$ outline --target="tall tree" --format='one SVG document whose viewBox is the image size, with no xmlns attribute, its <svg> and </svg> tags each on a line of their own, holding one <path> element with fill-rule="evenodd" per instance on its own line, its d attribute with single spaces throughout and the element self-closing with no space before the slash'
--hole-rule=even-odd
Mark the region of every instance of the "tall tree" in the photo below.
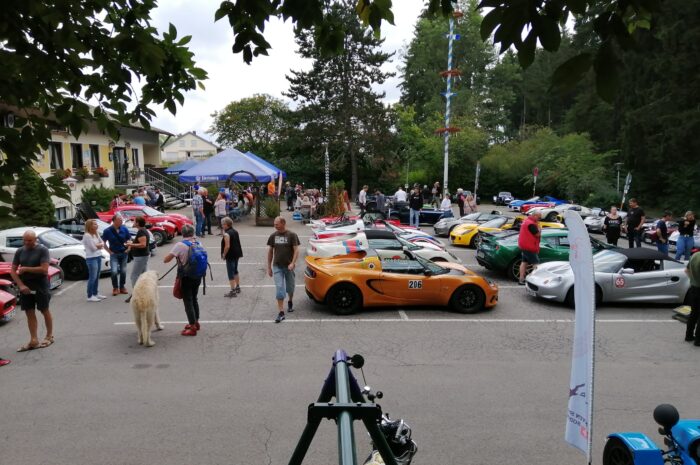
<svg viewBox="0 0 700 465">
<path fill-rule="evenodd" d="M 225 108 L 212 114 L 213 121 L 208 133 L 215 135 L 217 143 L 225 147 L 235 147 L 243 151 L 250 151 L 259 155 L 274 157 L 274 148 L 286 126 L 288 107 L 283 101 L 266 94 L 256 94 L 252 96 L 229 103 Z"/>
<path fill-rule="evenodd" d="M 287 77 L 291 87 L 285 95 L 299 103 L 297 111 L 304 138 L 312 151 L 308 154 L 321 163 L 324 143 L 328 144 L 334 167 L 337 172 L 350 174 L 351 191 L 354 196 L 358 191 L 358 177 L 361 165 L 372 161 L 372 167 L 377 167 L 377 158 L 386 153 L 391 123 L 389 111 L 379 100 L 385 95 L 374 91 L 371 86 L 381 84 L 393 74 L 382 72 L 381 66 L 389 59 L 390 55 L 380 50 L 382 41 L 365 30 L 352 10 L 353 0 L 344 0 L 330 4 L 327 11 L 328 19 L 342 31 L 343 51 L 340 55 L 330 56 L 324 53 L 318 28 L 309 31 L 297 29 L 296 36 L 298 52 L 302 57 L 313 60 L 312 67 L 309 71 L 293 71 Z"/>
<path fill-rule="evenodd" d="M 33 169 L 28 169 L 20 173 L 17 179 L 13 201 L 13 214 L 26 225 L 35 226 L 49 226 L 53 224 L 55 208 L 49 194 L 48 190 L 41 177 Z"/>
</svg>

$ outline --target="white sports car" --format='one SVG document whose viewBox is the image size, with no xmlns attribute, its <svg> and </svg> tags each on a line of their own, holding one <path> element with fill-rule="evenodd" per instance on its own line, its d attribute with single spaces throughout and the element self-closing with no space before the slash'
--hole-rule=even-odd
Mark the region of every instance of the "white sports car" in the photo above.
<svg viewBox="0 0 700 465">
<path fill-rule="evenodd" d="M 50 256 L 58 261 L 58 265 L 63 271 L 66 279 L 73 280 L 87 279 L 88 274 L 85 249 L 82 242 L 53 228 L 41 227 L 21 227 L 0 231 L 0 261 L 12 262 L 17 249 L 23 246 L 23 233 L 28 230 L 34 230 L 37 236 L 38 242 L 49 249 Z M 110 270 L 109 254 L 103 250 L 100 271 L 107 274 Z"/>
<path fill-rule="evenodd" d="M 527 213 L 529 216 L 535 212 L 540 212 L 542 215 L 542 219 L 546 221 L 556 221 L 559 215 L 563 216 L 565 211 L 570 210 L 577 211 L 583 219 L 594 214 L 590 208 L 589 208 L 573 204 L 562 204 L 551 207 L 539 207 L 531 208 Z"/>
<path fill-rule="evenodd" d="M 414 244 L 387 230 L 381 230 L 369 229 L 365 231 L 326 239 L 310 239 L 307 249 L 307 255 L 319 257 L 331 257 L 374 249 L 382 259 L 406 259 L 404 251 L 408 251 L 427 260 L 457 263 L 461 263 L 459 259 L 450 252 L 439 246 L 429 243 Z"/>
<path fill-rule="evenodd" d="M 686 302 L 690 286 L 689 279 L 685 272 L 685 265 L 663 253 L 647 248 L 620 249 L 616 248 L 601 251 L 593 256 L 596 302 L 630 302 L 679 303 Z M 526 290 L 530 295 L 560 302 L 565 302 L 572 307 L 574 303 L 574 276 L 569 262 L 556 261 L 542 264 L 526 278 Z"/>
</svg>

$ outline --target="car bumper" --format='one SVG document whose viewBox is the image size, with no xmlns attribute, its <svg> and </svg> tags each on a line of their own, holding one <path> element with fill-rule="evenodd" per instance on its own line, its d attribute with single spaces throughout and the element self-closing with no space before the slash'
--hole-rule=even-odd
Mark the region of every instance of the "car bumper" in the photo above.
<svg viewBox="0 0 700 465">
<path fill-rule="evenodd" d="M 445 237 L 449 235 L 450 226 L 443 226 L 439 227 L 434 225 L 434 229 L 435 235 L 443 237 Z"/>
<path fill-rule="evenodd" d="M 468 246 L 470 242 L 470 237 L 466 235 L 450 235 L 450 244 L 457 246 Z"/>
<path fill-rule="evenodd" d="M 52 290 L 57 288 L 63 284 L 63 280 L 62 273 L 60 272 L 55 274 L 49 278 L 50 289 Z"/>
<path fill-rule="evenodd" d="M 558 302 L 564 302 L 568 290 L 562 281 L 552 281 L 551 278 L 543 279 L 528 277 L 526 280 L 526 291 L 528 295 Z"/>
</svg>

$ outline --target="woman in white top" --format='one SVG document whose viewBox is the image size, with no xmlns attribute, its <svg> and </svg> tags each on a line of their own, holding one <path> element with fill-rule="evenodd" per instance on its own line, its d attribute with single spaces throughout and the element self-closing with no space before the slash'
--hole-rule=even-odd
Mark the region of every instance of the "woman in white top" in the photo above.
<svg viewBox="0 0 700 465">
<path fill-rule="evenodd" d="M 223 231 L 221 222 L 223 218 L 227 216 L 227 202 L 226 197 L 224 193 L 219 193 L 219 194 L 214 204 L 214 209 L 216 217 L 217 217 L 219 230 L 221 231 L 220 235 L 223 235 Z"/>
<path fill-rule="evenodd" d="M 87 287 L 87 300 L 91 302 L 98 302 L 107 297 L 98 293 L 99 276 L 102 257 L 102 251 L 104 248 L 104 243 L 98 233 L 97 222 L 93 219 L 88 219 L 85 224 L 84 233 L 82 241 L 86 251 L 86 260 L 89 273 Z"/>
<path fill-rule="evenodd" d="M 440 208 L 440 210 L 444 212 L 443 213 L 442 218 L 449 218 L 453 217 L 452 207 L 452 203 L 450 199 L 450 195 L 449 194 L 445 194 L 444 198 L 441 203 Z"/>
</svg>

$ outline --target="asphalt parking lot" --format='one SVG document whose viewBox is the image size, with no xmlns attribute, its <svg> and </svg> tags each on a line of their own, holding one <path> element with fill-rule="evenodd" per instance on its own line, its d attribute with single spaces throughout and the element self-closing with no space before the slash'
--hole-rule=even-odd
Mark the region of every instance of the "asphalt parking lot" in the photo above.
<svg viewBox="0 0 700 465">
<path fill-rule="evenodd" d="M 272 229 L 237 223 L 245 252 L 240 264 L 242 294 L 233 300 L 223 297 L 228 288 L 217 236 L 206 236 L 214 278 L 200 298 L 202 331 L 194 338 L 179 335 L 186 319 L 181 302 L 172 297 L 173 273 L 160 282 L 161 316 L 166 330 L 154 333 L 155 348 L 138 346 L 130 308 L 121 295 L 98 303 L 85 302 L 86 282 L 66 282 L 52 297 L 56 343 L 47 349 L 14 353 L 28 336 L 23 314 L 0 328 L 0 357 L 13 359 L 11 364 L 0 369 L 2 436 L 0 464 L 287 464 L 305 423 L 307 406 L 317 398 L 337 348 L 364 355 L 366 383 L 385 393 L 380 405 L 394 417 L 403 417 L 412 427 L 419 450 L 413 464 L 583 464 L 584 457 L 564 442 L 574 312 L 570 308 L 529 298 L 521 286 L 477 265 L 472 249 L 450 248 L 468 267 L 495 280 L 501 288 L 498 307 L 476 315 L 453 314 L 445 309 L 413 308 L 369 310 L 351 317 L 339 317 L 305 297 L 302 265 L 297 267 L 296 311 L 280 324 L 273 323 L 276 312 L 273 281 L 265 275 L 266 240 Z M 673 402 L 684 417 L 697 417 L 698 348 L 683 342 L 684 326 L 670 318 L 672 307 L 604 306 L 598 309 L 594 438 L 594 463 L 600 463 L 606 434 L 613 431 L 637 430 L 659 439 L 651 412 L 658 403 Z M 337 462 L 335 424 L 324 421 L 304 463 L 321 465 Z M 369 437 L 355 424 L 360 464 L 369 450 Z M 161 262 L 171 245 L 164 246 L 148 265 L 162 274 L 170 267 Z M 309 235 L 307 227 L 289 222 L 305 245 Z M 100 279 L 100 293 L 112 290 L 108 277 Z"/>
</svg>

